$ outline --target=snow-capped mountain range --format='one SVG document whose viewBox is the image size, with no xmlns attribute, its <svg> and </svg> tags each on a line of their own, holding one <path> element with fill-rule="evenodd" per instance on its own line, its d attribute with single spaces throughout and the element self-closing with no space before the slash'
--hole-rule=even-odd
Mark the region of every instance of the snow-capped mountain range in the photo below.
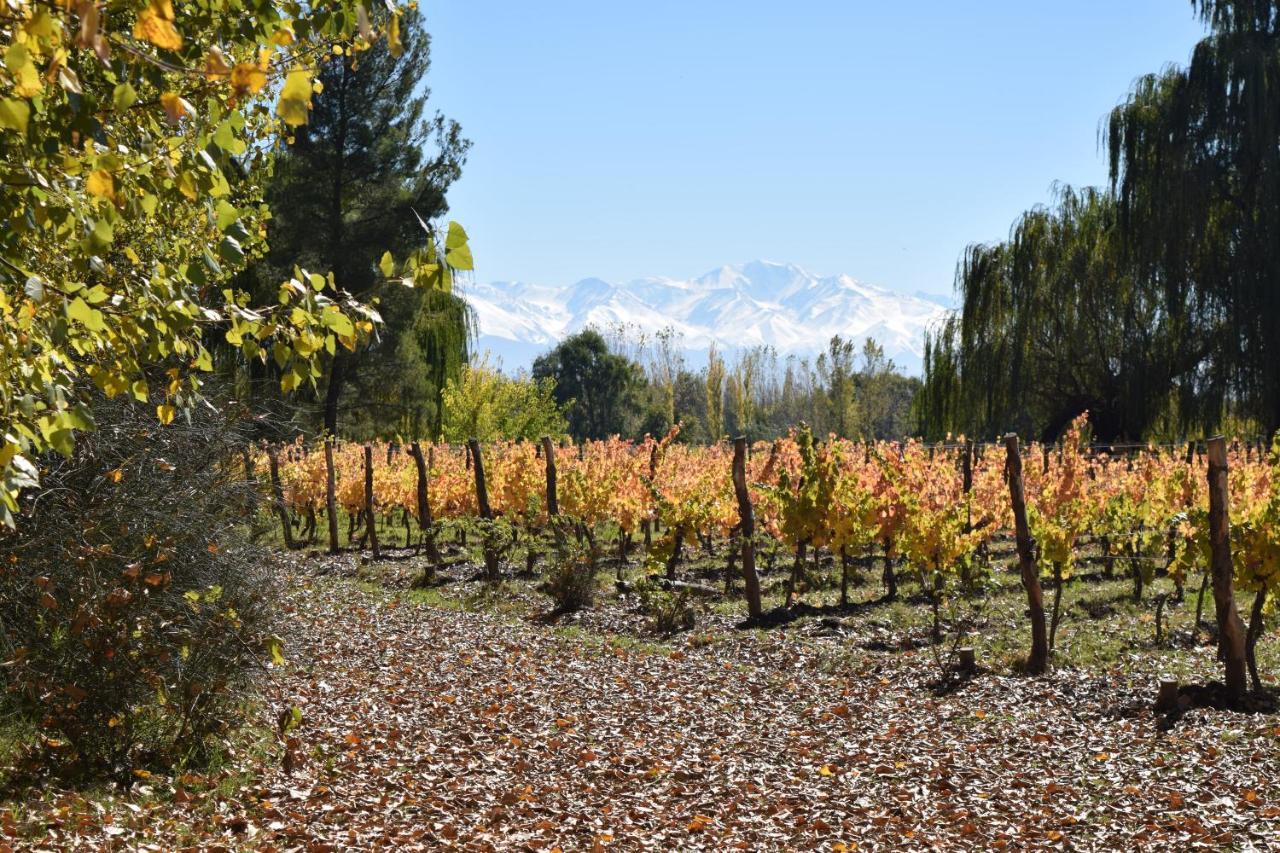
<svg viewBox="0 0 1280 853">
<path fill-rule="evenodd" d="M 901 370 L 915 375 L 921 371 L 924 332 L 944 316 L 949 306 L 945 297 L 909 296 L 859 282 L 848 275 L 818 277 L 795 265 L 758 261 L 722 267 L 694 279 L 646 278 L 619 285 L 593 278 L 558 287 L 513 282 L 471 283 L 462 291 L 476 313 L 479 329 L 478 352 L 490 351 L 507 371 L 530 367 L 534 358 L 568 336 L 590 326 L 604 332 L 619 326 L 651 335 L 669 327 L 679 335 L 691 367 L 701 367 L 712 342 L 731 360 L 733 353 L 758 344 L 772 345 L 781 355 L 811 356 L 825 349 L 835 334 L 860 346 L 864 338 L 874 338 Z"/>
</svg>

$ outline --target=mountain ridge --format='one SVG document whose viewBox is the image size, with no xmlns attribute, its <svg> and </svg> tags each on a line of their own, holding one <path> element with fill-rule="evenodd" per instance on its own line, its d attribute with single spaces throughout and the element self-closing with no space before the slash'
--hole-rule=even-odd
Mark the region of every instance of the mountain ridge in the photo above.
<svg viewBox="0 0 1280 853">
<path fill-rule="evenodd" d="M 948 312 L 943 298 L 928 294 L 907 295 L 864 283 L 848 275 L 818 276 L 797 265 L 762 260 L 719 267 L 690 280 L 650 276 L 619 284 L 591 277 L 560 288 L 517 281 L 469 284 L 461 290 L 475 311 L 479 327 L 478 350 L 493 353 L 507 370 L 528 368 L 535 356 L 564 338 L 592 325 L 604 332 L 619 326 L 651 335 L 669 327 L 681 337 L 685 357 L 695 368 L 704 362 L 712 342 L 729 357 L 742 349 L 762 344 L 772 345 L 781 355 L 813 356 L 826 348 L 831 337 L 837 334 L 858 344 L 873 336 L 903 372 L 920 373 L 924 333 Z"/>
</svg>

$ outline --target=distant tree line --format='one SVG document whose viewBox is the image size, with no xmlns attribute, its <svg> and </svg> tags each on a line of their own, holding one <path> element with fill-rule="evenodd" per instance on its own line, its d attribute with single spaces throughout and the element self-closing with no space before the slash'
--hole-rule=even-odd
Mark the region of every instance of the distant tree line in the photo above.
<svg viewBox="0 0 1280 853">
<path fill-rule="evenodd" d="M 1079 411 L 1089 410 L 1094 432 L 1100 439 L 1173 437 L 1223 428 L 1268 433 L 1280 428 L 1280 4 L 1272 0 L 1194 0 L 1193 5 L 1210 30 L 1187 64 L 1141 78 L 1104 123 L 1103 134 L 1110 161 L 1110 184 L 1098 189 L 1060 188 L 1053 203 L 1022 215 L 1004 243 L 969 246 L 959 264 L 956 283 L 962 310 L 928 337 L 924 382 L 916 409 L 921 429 L 930 438 L 953 432 L 988 435 L 1010 430 L 1053 440 Z"/>
<path fill-rule="evenodd" d="M 625 326 L 604 330 L 588 329 L 568 338 L 533 363 L 532 380 L 554 383 L 552 393 L 564 410 L 568 433 L 577 440 L 664 434 L 679 423 L 681 442 L 706 443 L 742 433 L 755 440 L 777 437 L 804 421 L 818 434 L 854 438 L 899 438 L 916 432 L 912 408 L 920 380 L 902 375 L 876 342 L 867 339 L 861 347 L 837 336 L 818 357 L 780 356 L 773 347 L 755 346 L 726 357 L 713 345 L 705 365 L 695 370 L 686 361 L 683 340 L 671 329 L 650 336 Z"/>
</svg>

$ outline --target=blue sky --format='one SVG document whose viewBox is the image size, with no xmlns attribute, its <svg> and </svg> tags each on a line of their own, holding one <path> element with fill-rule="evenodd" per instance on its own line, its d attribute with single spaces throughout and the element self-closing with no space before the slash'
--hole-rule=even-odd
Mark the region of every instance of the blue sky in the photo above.
<svg viewBox="0 0 1280 853">
<path fill-rule="evenodd" d="M 710 0 L 619 2 L 615 0 L 423 0 L 433 43 L 432 104 L 460 122 L 475 145 L 463 178 L 451 193 L 452 214 L 471 232 L 479 279 L 567 284 L 592 275 L 619 281 L 646 275 L 694 276 L 719 265 L 761 258 L 797 263 L 821 274 L 845 273 L 904 292 L 950 293 L 956 260 L 969 242 L 1001 239 L 1022 209 L 1047 200 L 1054 181 L 1082 184 L 1104 182 L 1107 168 L 1098 143 L 1099 122 L 1137 76 L 1186 59 L 1203 30 L 1186 0 L 1004 0 L 899 2 Z"/>
</svg>

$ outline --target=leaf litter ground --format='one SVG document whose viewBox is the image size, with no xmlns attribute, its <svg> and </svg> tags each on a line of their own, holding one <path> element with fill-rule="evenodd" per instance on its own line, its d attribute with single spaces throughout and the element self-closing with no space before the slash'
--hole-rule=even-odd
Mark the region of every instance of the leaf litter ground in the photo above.
<svg viewBox="0 0 1280 853">
<path fill-rule="evenodd" d="M 219 773 L 143 778 L 125 795 L 47 789 L 0 813 L 0 847 L 62 849 L 438 850 L 1007 849 L 1271 849 L 1280 845 L 1280 725 L 1274 716 L 1193 710 L 1169 728 L 1150 713 L 1150 683 L 1068 669 L 1037 679 L 984 673 L 943 696 L 929 689 L 937 671 L 925 656 L 847 654 L 841 642 L 819 642 L 779 631 L 696 635 L 666 646 L 489 613 L 442 610 L 345 578 L 316 576 L 297 567 L 286 573 L 288 663 L 265 678 L 260 733 L 292 706 L 302 711 L 292 751 L 270 736 L 242 745 Z"/>
</svg>

